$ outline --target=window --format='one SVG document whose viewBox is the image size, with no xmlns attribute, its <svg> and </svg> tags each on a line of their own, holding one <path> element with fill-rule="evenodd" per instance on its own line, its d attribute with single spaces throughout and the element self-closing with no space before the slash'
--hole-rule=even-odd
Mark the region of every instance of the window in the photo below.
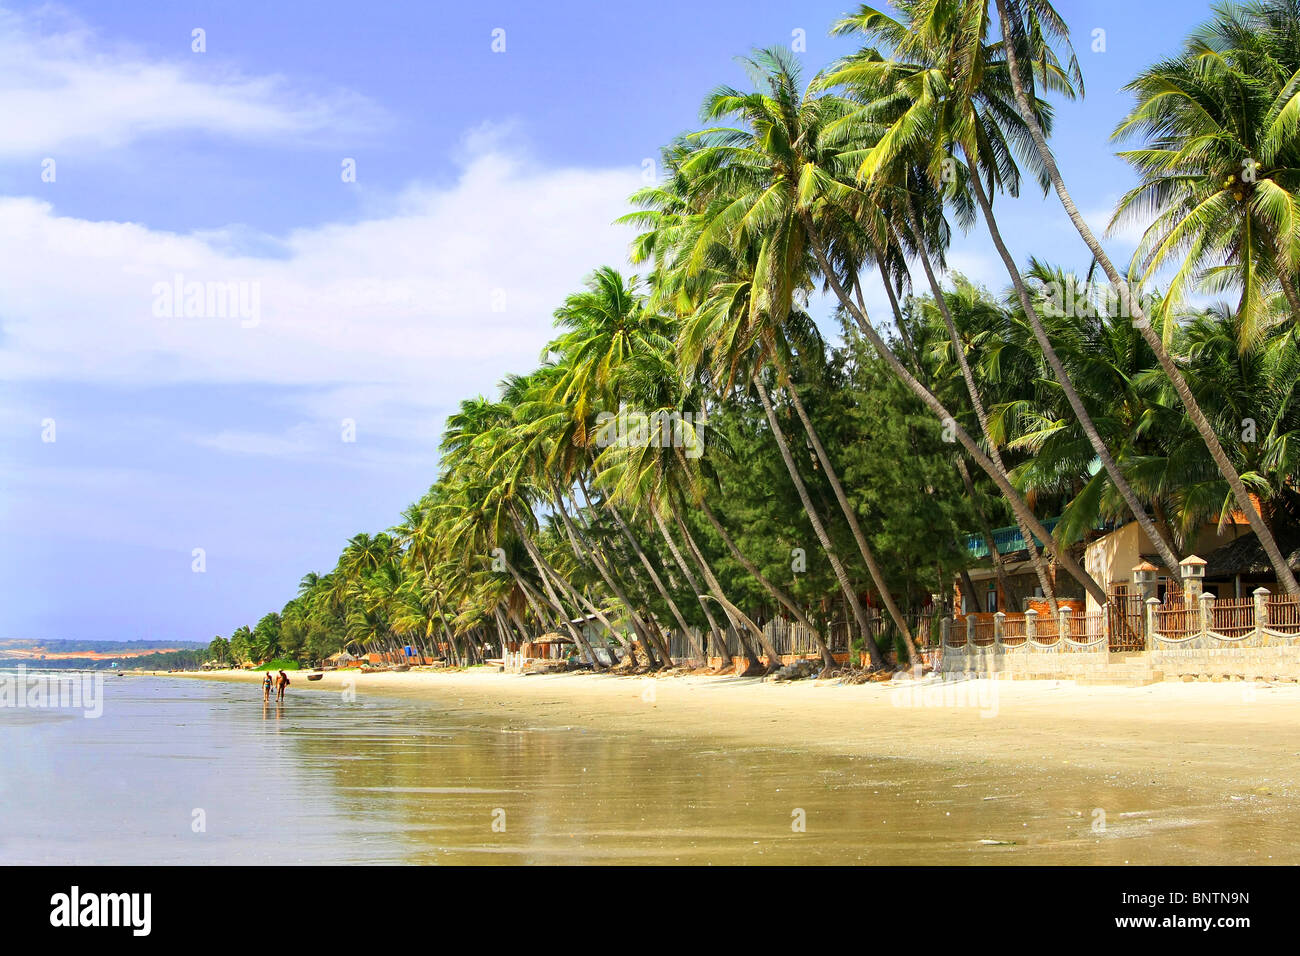
<svg viewBox="0 0 1300 956">
<path fill-rule="evenodd" d="M 998 611 L 998 594 L 995 586 L 990 586 L 987 596 L 987 610 L 991 613 Z"/>
</svg>

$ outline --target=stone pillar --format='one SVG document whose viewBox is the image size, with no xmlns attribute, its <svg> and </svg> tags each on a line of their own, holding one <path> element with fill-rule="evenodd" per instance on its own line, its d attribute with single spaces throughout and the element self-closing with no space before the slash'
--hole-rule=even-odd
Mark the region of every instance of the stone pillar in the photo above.
<svg viewBox="0 0 1300 956">
<path fill-rule="evenodd" d="M 1158 598 L 1152 597 L 1147 599 L 1146 604 L 1146 627 L 1145 646 L 1147 650 L 1154 650 L 1157 646 L 1154 639 L 1156 632 L 1155 614 L 1156 610 L 1160 605 L 1160 602 Z"/>
<path fill-rule="evenodd" d="M 949 643 L 952 621 L 951 617 L 945 616 L 941 620 L 941 630 L 942 644 L 946 646 Z"/>
<path fill-rule="evenodd" d="M 1025 625 L 1026 641 L 1036 640 L 1037 634 L 1037 625 L 1038 611 L 1032 607 L 1025 610 Z"/>
<path fill-rule="evenodd" d="M 1058 647 L 1063 647 L 1065 639 L 1070 636 L 1070 623 L 1071 613 L 1068 608 L 1058 607 Z"/>
<path fill-rule="evenodd" d="M 1212 593 L 1202 591 L 1199 595 L 1201 625 L 1200 630 L 1201 635 L 1204 636 L 1211 630 L 1213 622 L 1213 609 L 1215 597 Z"/>
<path fill-rule="evenodd" d="M 1262 586 L 1253 591 L 1255 623 L 1255 635 L 1258 641 L 1263 642 L 1265 627 L 1269 626 L 1267 602 L 1271 592 L 1266 588 Z"/>
<path fill-rule="evenodd" d="M 966 628 L 967 648 L 972 651 L 974 647 L 974 629 L 975 625 L 973 613 L 968 613 L 966 617 Z"/>
<path fill-rule="evenodd" d="M 1004 624 L 1006 613 L 999 611 L 994 614 L 994 643 L 996 647 L 1001 647 L 1003 642 Z"/>
<path fill-rule="evenodd" d="M 1179 569 L 1183 584 L 1185 601 L 1188 608 L 1192 608 L 1196 606 L 1201 595 L 1205 572 L 1206 561 L 1196 555 L 1190 555 L 1180 562 Z"/>
<path fill-rule="evenodd" d="M 1153 563 L 1142 561 L 1132 569 L 1134 585 L 1139 595 L 1145 600 L 1155 596 L 1156 580 L 1156 573 L 1158 569 Z"/>
</svg>

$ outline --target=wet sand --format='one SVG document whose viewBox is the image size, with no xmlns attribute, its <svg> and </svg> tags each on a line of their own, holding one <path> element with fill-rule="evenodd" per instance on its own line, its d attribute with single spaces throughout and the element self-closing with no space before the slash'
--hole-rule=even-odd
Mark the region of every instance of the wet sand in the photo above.
<svg viewBox="0 0 1300 956">
<path fill-rule="evenodd" d="M 845 686 L 827 682 L 765 683 L 756 679 L 704 676 L 644 678 L 584 674 L 519 677 L 481 668 L 463 672 L 330 673 L 316 683 L 296 674 L 288 694 L 338 695 L 352 687 L 359 701 L 373 695 L 436 703 L 440 712 L 491 718 L 514 730 L 576 728 L 676 742 L 698 749 L 750 748 L 752 752 L 905 762 L 907 773 L 932 801 L 937 783 L 953 793 L 974 785 L 986 805 L 1005 800 L 1013 824 L 1024 800 L 1045 802 L 1074 821 L 1062 820 L 1056 836 L 1036 831 L 1017 841 L 1006 825 L 983 846 L 1049 844 L 1055 839 L 1103 844 L 1108 836 L 1184 831 L 1177 839 L 1134 844 L 1132 852 L 1106 862 L 1254 862 L 1300 862 L 1289 833 L 1300 821 L 1300 685 L 1166 682 L 1140 688 L 1088 687 L 1053 681 L 975 681 L 944 685 L 904 683 Z M 258 682 L 261 675 L 232 671 L 196 675 L 210 680 Z M 947 822 L 935 819 L 933 837 L 941 837 Z M 1059 806 L 1065 793 L 1076 805 Z"/>
<path fill-rule="evenodd" d="M 476 667 L 467 671 L 327 672 L 321 681 L 307 682 L 305 671 L 293 676 L 289 693 L 354 691 L 434 701 L 467 713 L 494 714 L 551 726 L 567 725 L 678 736 L 704 742 L 726 741 L 911 759 L 996 761 L 1024 765 L 1056 765 L 1218 789 L 1290 788 L 1300 777 L 1300 684 L 1165 682 L 1145 687 L 1080 687 L 1069 681 L 965 681 L 939 686 L 931 682 L 846 685 L 817 681 L 767 683 L 755 678 L 696 676 L 655 678 L 584 674 L 519 676 Z M 259 682 L 262 675 L 238 670 L 167 676 Z"/>
</svg>

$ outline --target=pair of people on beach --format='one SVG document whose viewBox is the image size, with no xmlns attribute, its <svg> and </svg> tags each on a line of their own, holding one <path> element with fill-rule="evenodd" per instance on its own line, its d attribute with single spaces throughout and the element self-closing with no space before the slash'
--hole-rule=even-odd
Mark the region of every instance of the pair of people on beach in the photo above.
<svg viewBox="0 0 1300 956">
<path fill-rule="evenodd" d="M 285 693 L 285 689 L 289 686 L 290 682 L 285 672 L 281 670 L 274 682 L 277 692 L 277 701 L 283 701 Z M 264 696 L 264 702 L 269 701 L 272 687 L 272 674 L 268 671 L 263 682 Z"/>
</svg>

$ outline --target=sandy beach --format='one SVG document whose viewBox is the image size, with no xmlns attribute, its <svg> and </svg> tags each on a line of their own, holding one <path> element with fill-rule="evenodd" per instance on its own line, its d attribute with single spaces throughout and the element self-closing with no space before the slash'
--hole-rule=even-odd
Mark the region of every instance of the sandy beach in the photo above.
<svg viewBox="0 0 1300 956">
<path fill-rule="evenodd" d="M 785 748 L 1003 770 L 1007 773 L 1095 775 L 1115 786 L 1161 786 L 1212 800 L 1273 797 L 1289 805 L 1300 768 L 1300 684 L 1165 682 L 1143 687 L 1081 687 L 1067 681 L 902 682 L 847 686 L 828 681 L 766 683 L 758 679 L 712 676 L 627 677 L 586 674 L 519 676 L 479 667 L 468 671 L 333 672 L 310 684 L 304 671 L 292 676 L 291 694 L 338 693 L 353 685 L 359 698 L 370 694 L 428 701 L 445 711 L 496 715 L 525 726 L 576 727 L 689 739 L 711 746 L 723 744 Z M 263 675 L 244 671 L 219 671 L 179 676 L 257 684 Z"/>
</svg>

